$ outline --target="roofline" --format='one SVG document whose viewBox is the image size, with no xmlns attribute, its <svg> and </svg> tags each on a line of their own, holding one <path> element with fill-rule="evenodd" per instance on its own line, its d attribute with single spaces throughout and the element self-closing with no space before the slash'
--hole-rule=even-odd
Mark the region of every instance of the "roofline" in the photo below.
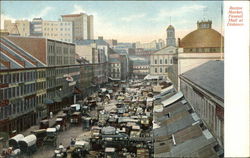
<svg viewBox="0 0 250 158">
<path fill-rule="evenodd" d="M 224 104 L 224 99 L 209 91 L 198 85 L 189 79 L 184 76 L 183 75 L 182 73 L 180 76 L 179 74 L 180 79 L 183 79 L 181 80 L 188 82 L 186 83 L 190 83 L 195 86 L 201 89 L 207 93 L 211 95 L 215 98 L 222 102 Z M 209 97 L 211 96 L 206 95 Z M 224 105 L 223 106 L 222 108 L 224 108 Z"/>
<path fill-rule="evenodd" d="M 81 66 L 79 67 L 84 66 L 93 66 L 102 64 L 106 64 L 104 63 L 96 63 L 98 64 L 94 63 L 89 63 L 87 64 L 80 64 L 70 65 L 66 65 L 50 66 L 38 67 L 26 68 L 22 68 L 8 69 L 4 69 L 0 71 L 0 73 L 5 72 L 20 71 L 29 70 L 44 69 L 55 68 L 66 67 L 77 66 Z"/>
<path fill-rule="evenodd" d="M 171 47 L 175 47 L 177 50 L 177 47 L 173 46 L 166 46 L 162 48 L 153 52 L 152 54 L 151 52 L 151 55 L 160 51 L 166 48 Z M 171 54 L 172 54 L 172 53 L 171 52 Z"/>
<path fill-rule="evenodd" d="M 55 41 L 55 42 L 67 44 L 76 45 L 75 43 L 71 43 L 63 41 L 53 39 L 40 36 L 24 36 L 26 37 L 22 36 L 11 35 L 9 36 L 5 36 L 0 38 L 5 38 L 3 37 L 8 38 L 8 37 L 12 38 L 10 37 L 24 38 L 29 38 L 33 39 L 31 38 L 38 39 L 42 39 L 51 41 Z"/>
</svg>

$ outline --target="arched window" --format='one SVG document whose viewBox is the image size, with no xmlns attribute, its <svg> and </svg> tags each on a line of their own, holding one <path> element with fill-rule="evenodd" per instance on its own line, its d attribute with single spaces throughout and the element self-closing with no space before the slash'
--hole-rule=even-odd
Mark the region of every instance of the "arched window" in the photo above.
<svg viewBox="0 0 250 158">
<path fill-rule="evenodd" d="M 157 64 L 157 60 L 155 58 L 155 64 Z"/>
<path fill-rule="evenodd" d="M 162 64 L 162 59 L 160 59 L 160 64 Z"/>
<path fill-rule="evenodd" d="M 157 73 L 157 68 L 155 68 L 155 73 Z"/>
<path fill-rule="evenodd" d="M 166 58 L 165 60 L 165 64 L 169 63 L 168 62 Z"/>
</svg>

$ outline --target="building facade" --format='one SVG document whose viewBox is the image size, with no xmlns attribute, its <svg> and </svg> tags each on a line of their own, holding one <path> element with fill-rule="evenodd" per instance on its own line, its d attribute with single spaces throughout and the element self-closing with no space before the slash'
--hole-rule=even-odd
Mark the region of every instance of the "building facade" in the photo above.
<svg viewBox="0 0 250 158">
<path fill-rule="evenodd" d="M 75 64 L 74 59 L 70 59 L 69 55 L 75 56 L 74 44 L 64 43 L 60 41 L 55 41 L 46 39 L 25 37 L 5 36 L 7 37 L 1 37 L 1 45 L 0 49 L 1 53 L 0 67 L 1 65 L 0 80 L 0 131 L 6 132 L 10 134 L 13 131 L 19 132 L 24 130 L 35 124 L 41 120 L 47 117 L 49 112 L 55 113 L 67 105 L 73 103 L 72 93 L 75 87 L 79 84 L 80 72 L 80 66 Z M 58 63 L 56 55 L 58 53 L 57 44 L 68 49 L 68 54 L 61 52 L 62 58 L 67 57 L 67 62 L 62 63 Z"/>
<path fill-rule="evenodd" d="M 73 26 L 72 22 L 56 21 L 52 21 L 44 20 L 41 18 L 34 18 L 32 22 L 31 20 L 31 26 L 30 24 L 31 30 L 31 36 L 38 36 L 47 38 L 61 41 L 66 42 L 72 43 L 73 41 Z"/>
<path fill-rule="evenodd" d="M 174 27 L 171 25 L 169 25 L 166 31 L 167 31 L 167 36 L 166 43 L 167 47 L 170 46 L 176 47 L 176 44 L 175 31 Z"/>
<path fill-rule="evenodd" d="M 0 91 L 0 98 L 1 102 L 0 111 L 0 130 L 4 132 L 10 132 L 16 130 L 16 132 L 22 131 L 37 123 L 42 119 L 47 118 L 49 112 L 55 113 L 59 111 L 64 107 L 68 105 L 73 103 L 73 99 L 72 94 L 74 87 L 79 79 L 80 75 L 79 70 L 79 66 L 75 65 L 71 66 L 63 66 L 38 68 L 38 67 L 33 68 L 11 69 L 2 70 L 0 73 L 1 86 Z M 68 82 L 65 78 L 69 75 L 73 78 L 73 82 Z"/>
<path fill-rule="evenodd" d="M 149 74 L 149 62 L 146 60 L 134 60 L 133 63 L 133 77 L 139 79 L 144 79 L 145 76 Z"/>
<path fill-rule="evenodd" d="M 84 13 L 79 13 L 81 14 L 76 14 L 62 15 L 62 21 L 67 22 L 72 22 L 73 24 L 73 41 L 80 40 L 90 40 L 94 39 L 93 21 L 93 15 L 88 15 Z"/>
<path fill-rule="evenodd" d="M 30 34 L 30 22 L 27 20 L 16 20 L 13 24 L 11 20 L 5 20 L 4 23 L 4 30 L 5 30 L 11 34 L 23 36 L 29 36 Z"/>
<path fill-rule="evenodd" d="M 110 73 L 109 77 L 110 75 L 111 80 L 121 80 L 122 75 L 121 71 L 122 67 L 121 69 L 121 63 L 119 59 L 117 58 L 110 58 L 109 61 L 109 65 Z"/>
<path fill-rule="evenodd" d="M 167 29 L 167 39 L 166 44 L 167 42 L 167 47 L 161 49 L 157 51 L 150 55 L 150 75 L 156 76 L 161 76 L 165 78 L 166 80 L 168 77 L 168 72 L 171 66 L 172 67 L 174 63 L 174 58 L 173 58 L 176 54 L 177 53 L 177 49 L 175 45 L 175 33 L 174 28 L 171 24 Z"/>
<path fill-rule="evenodd" d="M 21 50 L 19 51 L 25 52 L 25 51 L 32 55 L 34 59 L 36 59 L 48 66 L 70 65 L 71 65 L 76 63 L 75 58 L 75 44 L 49 39 L 37 37 L 28 37 L 10 36 L 6 36 L 3 40 L 7 41 L 9 45 L 14 45 L 12 46 Z"/>
<path fill-rule="evenodd" d="M 163 49 L 161 48 L 165 47 L 165 43 L 164 40 L 161 39 L 157 40 L 159 41 L 155 40 L 151 42 L 147 43 L 136 42 L 135 45 L 136 48 L 142 48 L 146 50 L 154 50 Z"/>
<path fill-rule="evenodd" d="M 186 72 L 180 75 L 180 89 L 183 94 L 194 110 L 205 123 L 209 129 L 217 139 L 221 146 L 225 145 L 224 144 L 224 61 L 210 61 Z"/>
<path fill-rule="evenodd" d="M 212 22 L 210 21 L 198 21 L 197 24 L 197 29 L 188 34 L 182 39 L 178 39 L 178 43 L 179 49 L 178 47 L 177 65 L 174 66 L 170 80 L 175 83 L 178 83 L 175 85 L 177 85 L 176 89 L 180 90 L 180 80 L 178 76 L 183 73 L 211 60 L 223 60 L 224 58 L 224 38 L 220 33 L 213 29 L 212 28 Z M 173 74 L 173 73 L 177 73 L 178 74 Z"/>
<path fill-rule="evenodd" d="M 167 47 L 155 52 L 156 53 L 151 54 L 150 59 L 150 74 L 154 76 L 156 75 L 159 76 L 163 76 L 165 78 L 169 77 L 168 76 L 168 71 L 169 67 L 173 65 L 173 57 L 176 53 L 176 47 L 170 46 L 168 47 Z"/>
<path fill-rule="evenodd" d="M 93 81 L 95 85 L 101 85 L 107 82 L 108 82 L 108 78 L 109 72 L 106 70 L 109 70 L 108 59 L 108 44 L 103 40 L 99 39 L 97 40 L 84 40 L 76 41 L 76 53 L 85 60 L 87 60 L 91 65 L 92 63 L 93 73 L 93 77 L 94 75 Z"/>
</svg>

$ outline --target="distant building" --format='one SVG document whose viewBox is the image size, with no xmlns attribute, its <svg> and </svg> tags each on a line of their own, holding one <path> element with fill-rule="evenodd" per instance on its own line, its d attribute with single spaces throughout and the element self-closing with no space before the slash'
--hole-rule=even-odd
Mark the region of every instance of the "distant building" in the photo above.
<svg viewBox="0 0 250 158">
<path fill-rule="evenodd" d="M 93 20 L 93 15 L 88 15 L 84 13 L 79 13 L 81 14 L 75 14 L 61 15 L 62 19 L 62 21 L 68 22 L 72 22 L 73 24 L 73 41 L 80 40 L 90 40 L 94 39 Z"/>
<path fill-rule="evenodd" d="M 208 61 L 213 60 L 219 60 L 224 58 L 224 38 L 220 33 L 213 29 L 212 28 L 212 21 L 198 21 L 197 24 L 197 29 L 186 35 L 183 39 L 179 40 L 178 41 L 179 48 L 178 51 L 178 56 L 174 56 L 177 62 L 172 68 L 174 69 L 170 72 L 172 73 L 170 78 L 172 82 L 176 83 L 175 85 L 176 89 L 180 89 L 179 85 L 180 79 L 179 81 L 178 75 L 179 75 L 200 65 Z"/>
<path fill-rule="evenodd" d="M 105 42 L 102 37 L 100 37 L 96 40 L 81 40 L 75 41 L 76 43 L 76 52 L 79 56 L 84 58 L 84 59 L 89 61 L 89 63 L 93 65 L 93 74 L 94 78 L 93 81 L 95 85 L 99 85 L 108 82 L 108 78 L 109 72 L 106 70 L 109 70 L 108 65 L 108 60 L 109 48 L 108 43 Z"/>
<path fill-rule="evenodd" d="M 118 42 L 117 44 L 117 40 L 113 39 L 109 39 L 111 40 L 105 40 L 109 45 L 112 49 L 114 47 L 117 46 Z"/>
<path fill-rule="evenodd" d="M 111 58 L 109 59 L 110 75 L 110 79 L 113 80 L 117 80 L 117 81 L 121 80 L 122 75 L 121 72 L 122 74 L 121 69 L 122 69 L 121 66 L 121 60 L 120 62 L 119 58 Z"/>
<path fill-rule="evenodd" d="M 128 63 L 129 65 L 128 55 L 125 53 L 126 54 L 119 52 L 114 51 L 110 54 L 109 55 L 110 72 L 111 78 L 112 76 L 115 77 L 117 79 L 123 80 L 127 80 L 129 75 L 128 73 L 129 71 L 129 67 Z M 119 73 L 119 77 L 118 79 L 118 75 Z"/>
<path fill-rule="evenodd" d="M 17 20 L 13 23 L 12 24 L 11 20 L 5 20 L 4 23 L 4 29 L 12 35 L 28 36 L 30 35 L 30 22 L 27 20 Z"/>
<path fill-rule="evenodd" d="M 72 22 L 54 21 L 43 20 L 42 18 L 34 18 L 31 22 L 31 36 L 39 36 L 51 39 L 58 40 L 65 42 L 69 42 L 72 43 L 73 41 L 73 27 Z"/>
<path fill-rule="evenodd" d="M 206 124 L 209 129 L 217 139 L 221 146 L 225 145 L 224 144 L 224 61 L 209 61 L 205 63 L 184 73 L 180 75 L 180 89 L 183 94 L 192 107 Z"/>
<path fill-rule="evenodd" d="M 174 62 L 174 60 L 173 58 L 177 51 L 177 48 L 173 45 L 175 45 L 173 37 L 175 36 L 174 33 L 174 28 L 171 24 L 167 29 L 167 47 L 161 49 L 157 51 L 156 51 L 150 55 L 150 75 L 157 76 L 161 76 L 167 79 L 168 77 L 168 72 L 170 67 L 173 66 Z"/>
<path fill-rule="evenodd" d="M 145 58 L 147 58 L 149 60 L 151 54 L 152 54 L 156 51 L 154 50 L 150 50 L 142 48 L 136 48 L 135 51 L 135 55 L 138 56 Z"/>
<path fill-rule="evenodd" d="M 98 49 L 96 44 L 92 44 L 90 45 L 76 45 L 76 51 L 79 56 L 79 57 L 83 57 L 86 60 L 91 64 L 95 64 L 102 63 L 106 62 L 106 59 L 103 49 Z"/>
<path fill-rule="evenodd" d="M 133 60 L 133 74 L 134 78 L 140 79 L 144 79 L 145 76 L 149 74 L 149 61 L 147 60 Z"/>
<path fill-rule="evenodd" d="M 79 40 L 75 41 L 77 47 L 80 46 L 89 46 L 93 47 L 91 46 L 95 45 L 94 48 L 95 46 L 98 50 L 102 50 L 103 52 L 103 56 L 104 54 L 105 58 L 100 60 L 105 60 L 100 62 L 108 62 L 109 46 L 109 44 L 103 40 L 103 37 L 98 37 L 98 39 L 88 40 Z M 80 55 L 81 53 L 75 52 Z M 79 49 L 78 49 L 79 51 L 81 50 Z"/>
<path fill-rule="evenodd" d="M 159 41 L 155 40 L 151 42 L 147 43 L 136 42 L 135 45 L 136 48 L 143 48 L 143 49 L 148 51 L 151 50 L 155 50 L 153 51 L 158 50 L 164 47 L 165 47 L 165 43 L 164 40 L 161 39 L 157 40 Z"/>
<path fill-rule="evenodd" d="M 166 45 L 164 41 L 165 40 L 159 39 L 157 43 L 157 49 L 160 49 L 165 47 Z"/>
</svg>

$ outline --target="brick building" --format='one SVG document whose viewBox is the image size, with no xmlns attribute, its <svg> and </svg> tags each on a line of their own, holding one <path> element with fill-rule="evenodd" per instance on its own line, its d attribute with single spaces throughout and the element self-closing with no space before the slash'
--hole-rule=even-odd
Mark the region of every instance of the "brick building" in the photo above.
<svg viewBox="0 0 250 158">
<path fill-rule="evenodd" d="M 73 100 L 72 93 L 77 85 L 80 75 L 80 66 L 74 64 L 75 49 L 74 44 L 65 43 L 58 41 L 41 38 L 15 37 L 5 36 L 0 39 L 1 46 L 0 49 L 1 53 L 0 60 L 0 108 L 0 131 L 6 132 L 11 134 L 11 131 L 19 132 L 24 130 L 35 124 L 40 120 L 47 117 L 49 112 L 55 113 L 68 104 L 72 104 Z"/>
</svg>

